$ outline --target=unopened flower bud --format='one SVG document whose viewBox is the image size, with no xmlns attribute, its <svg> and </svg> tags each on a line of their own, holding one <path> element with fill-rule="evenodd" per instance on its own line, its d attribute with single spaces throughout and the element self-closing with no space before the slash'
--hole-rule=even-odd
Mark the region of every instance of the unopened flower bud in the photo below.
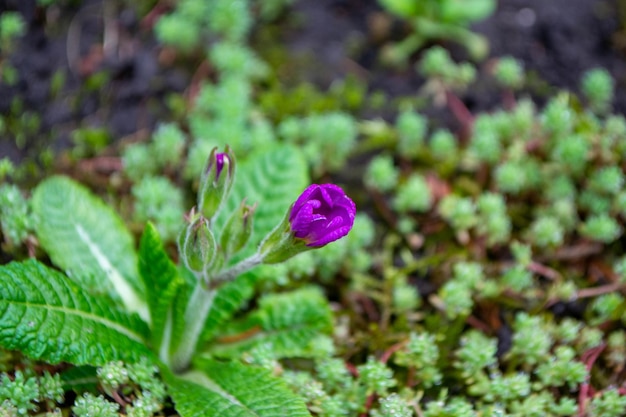
<svg viewBox="0 0 626 417">
<path fill-rule="evenodd" d="M 221 248 L 224 254 L 227 259 L 234 254 L 243 248 L 250 238 L 252 231 L 253 215 L 256 208 L 256 204 L 252 206 L 246 205 L 244 199 L 239 208 L 232 213 L 225 226 L 220 239 Z"/>
<path fill-rule="evenodd" d="M 313 184 L 304 191 L 292 206 L 280 225 L 264 239 L 260 246 L 259 251 L 264 263 L 268 264 L 281 262 L 301 252 L 317 247 L 321 247 L 345 236 L 352 228 L 356 212 L 356 206 L 340 187 L 332 184 Z"/>
<path fill-rule="evenodd" d="M 210 228 L 208 219 L 200 216 L 188 225 L 180 242 L 180 254 L 187 268 L 196 273 L 202 273 L 208 271 L 211 267 L 215 259 L 216 253 L 216 241 Z"/>
<path fill-rule="evenodd" d="M 218 211 L 222 202 L 226 199 L 231 188 L 234 179 L 235 161 L 233 153 L 227 145 L 223 153 L 217 152 L 217 146 L 213 149 L 208 159 L 207 165 L 202 175 L 200 185 L 198 196 L 198 207 L 200 212 L 208 219 L 213 218 Z"/>
<path fill-rule="evenodd" d="M 293 205 L 289 218 L 292 231 L 295 237 L 304 240 L 308 247 L 321 247 L 348 234 L 353 225 L 356 212 L 356 207 L 354 203 L 344 192 L 341 188 L 333 184 L 313 184 L 305 190 Z"/>
</svg>

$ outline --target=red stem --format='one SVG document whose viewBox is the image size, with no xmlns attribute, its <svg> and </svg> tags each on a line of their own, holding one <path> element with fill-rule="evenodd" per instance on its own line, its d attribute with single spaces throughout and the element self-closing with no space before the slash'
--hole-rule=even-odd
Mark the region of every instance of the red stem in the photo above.
<svg viewBox="0 0 626 417">
<path fill-rule="evenodd" d="M 383 363 L 385 363 L 389 360 L 393 353 L 394 353 L 403 348 L 408 343 L 408 339 L 400 342 L 393 345 L 385 351 L 379 360 Z"/>
<path fill-rule="evenodd" d="M 465 104 L 456 95 L 449 91 L 446 91 L 446 101 L 449 108 L 457 119 L 461 125 L 464 134 L 470 134 L 472 126 L 474 121 L 474 117 Z"/>
<path fill-rule="evenodd" d="M 592 367 L 595 362 L 601 353 L 607 345 L 603 343 L 595 347 L 588 350 L 582 355 L 581 359 L 585 366 L 587 370 L 587 375 L 584 382 L 581 385 L 578 398 L 578 407 L 579 417 L 584 417 L 585 413 L 586 403 L 587 398 L 589 398 L 593 389 L 590 385 L 589 380 L 589 375 Z"/>
</svg>

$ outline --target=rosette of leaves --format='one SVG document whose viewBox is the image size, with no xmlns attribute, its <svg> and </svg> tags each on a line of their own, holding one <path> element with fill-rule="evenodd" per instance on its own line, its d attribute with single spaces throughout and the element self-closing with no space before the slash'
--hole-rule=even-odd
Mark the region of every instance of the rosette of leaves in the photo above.
<svg viewBox="0 0 626 417">
<path fill-rule="evenodd" d="M 330 309 L 326 300 L 318 291 L 307 288 L 287 293 L 267 295 L 242 319 L 234 321 L 233 317 L 253 295 L 258 275 L 251 271 L 216 289 L 209 314 L 190 361 L 182 366 L 171 361 L 172 355 L 185 340 L 180 337 L 187 304 L 195 284 L 189 271 L 171 261 L 154 225 L 147 224 L 137 249 L 132 236 L 118 215 L 85 187 L 66 177 L 54 176 L 40 183 L 32 193 L 31 205 L 37 220 L 33 230 L 54 267 L 34 259 L 0 266 L 0 348 L 20 351 L 28 357 L 54 364 L 61 362 L 96 367 L 120 360 L 131 365 L 145 361 L 157 365 L 178 414 L 182 416 L 309 416 L 304 401 L 268 370 L 242 361 L 247 352 L 270 345 L 273 359 L 310 356 L 314 340 L 328 336 L 332 328 Z M 259 206 L 250 245 L 255 245 L 283 218 L 285 210 L 309 182 L 303 158 L 296 148 L 282 147 L 253 155 L 238 167 L 239 177 L 232 189 L 233 198 L 245 195 Z M 229 199 L 224 206 L 233 207 Z"/>
</svg>

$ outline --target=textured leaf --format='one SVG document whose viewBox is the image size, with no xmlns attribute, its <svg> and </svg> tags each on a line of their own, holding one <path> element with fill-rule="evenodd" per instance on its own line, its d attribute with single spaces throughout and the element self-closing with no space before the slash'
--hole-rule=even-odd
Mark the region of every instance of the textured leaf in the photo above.
<svg viewBox="0 0 626 417">
<path fill-rule="evenodd" d="M 151 323 L 152 343 L 156 350 L 166 338 L 164 346 L 169 346 L 169 341 L 172 334 L 172 324 L 171 309 L 173 300 L 179 287 L 183 284 L 183 280 L 179 277 L 176 265 L 172 262 L 164 249 L 159 235 L 152 223 L 147 223 L 141 239 L 139 253 L 139 271 L 147 292 L 146 294 L 150 311 Z"/>
<path fill-rule="evenodd" d="M 175 351 L 180 347 L 180 343 L 184 341 L 183 333 L 186 326 L 185 319 L 185 314 L 189 300 L 198 279 L 183 265 L 179 265 L 178 270 L 179 277 L 183 280 L 183 285 L 179 286 L 175 295 L 172 301 L 172 330 L 170 348 L 170 353 Z"/>
<path fill-rule="evenodd" d="M 129 315 L 115 307 L 112 299 L 107 296 L 96 297 L 86 293 L 63 274 L 31 259 L 24 263 L 12 263 L 0 267 L 0 346 L 8 349 L 21 351 L 31 358 L 44 360 L 50 363 L 67 362 L 79 365 L 87 364 L 97 366 L 115 360 L 134 362 L 143 356 L 152 355 L 145 344 L 148 337 L 148 327 L 137 315 Z"/>
<path fill-rule="evenodd" d="M 227 202 L 220 212 L 216 222 L 221 227 L 226 221 L 230 213 L 238 207 L 245 197 L 247 205 L 258 204 L 253 219 L 253 230 L 250 240 L 244 249 L 242 255 L 248 255 L 254 252 L 260 242 L 271 230 L 278 225 L 291 205 L 310 182 L 306 162 L 298 148 L 283 145 L 274 147 L 252 155 L 243 163 L 238 165 L 234 184 Z"/>
<path fill-rule="evenodd" d="M 287 388 L 283 381 L 270 375 L 268 370 L 247 366 L 237 362 L 230 362 L 224 363 L 211 360 L 201 360 L 196 363 L 197 369 L 185 375 L 185 379 L 165 374 L 165 379 L 177 410 L 181 417 L 286 417 L 310 417 L 303 400 Z"/>
<path fill-rule="evenodd" d="M 222 343 L 213 347 L 209 353 L 220 356 L 239 357 L 242 352 L 248 351 L 261 344 L 271 347 L 272 352 L 276 358 L 309 356 L 311 342 L 317 337 L 324 334 L 329 334 L 332 330 L 332 313 L 326 299 L 318 289 L 310 287 L 283 294 L 274 294 L 263 297 L 259 303 L 259 309 L 253 312 L 241 323 L 234 328 L 240 335 L 250 333 L 250 337 L 227 336 L 221 339 Z"/>
<path fill-rule="evenodd" d="M 32 200 L 33 210 L 37 219 L 35 229 L 40 243 L 55 264 L 66 271 L 69 276 L 91 292 L 114 291 L 121 299 L 129 311 L 138 311 L 144 319 L 148 319 L 147 309 L 141 297 L 144 289 L 137 270 L 137 260 L 132 237 L 117 214 L 81 185 L 66 177 L 53 177 L 44 181 L 35 189 Z"/>
</svg>

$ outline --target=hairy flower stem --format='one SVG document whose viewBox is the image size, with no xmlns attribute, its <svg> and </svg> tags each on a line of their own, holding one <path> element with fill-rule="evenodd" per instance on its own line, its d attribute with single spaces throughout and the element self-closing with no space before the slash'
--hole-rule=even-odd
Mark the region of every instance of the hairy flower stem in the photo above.
<svg viewBox="0 0 626 417">
<path fill-rule="evenodd" d="M 263 256 L 258 253 L 256 253 L 229 268 L 222 271 L 215 276 L 209 279 L 211 288 L 215 288 L 223 283 L 231 281 L 244 272 L 245 272 L 262 263 L 264 258 Z"/>
<path fill-rule="evenodd" d="M 188 302 L 184 317 L 185 328 L 181 337 L 182 342 L 173 356 L 171 361 L 172 367 L 175 371 L 182 371 L 188 368 L 197 345 L 205 323 L 211 309 L 217 290 L 206 288 L 202 280 L 198 280 L 195 288 Z"/>
<path fill-rule="evenodd" d="M 254 254 L 231 267 L 219 273 L 213 277 L 206 276 L 203 274 L 199 274 L 196 286 L 189 299 L 184 317 L 185 327 L 184 331 L 181 337 L 182 342 L 174 354 L 171 361 L 172 368 L 176 371 L 183 371 L 188 368 L 197 346 L 201 334 L 211 309 L 218 287 L 222 284 L 233 280 L 242 273 L 258 265 L 263 261 L 263 257 L 258 254 Z"/>
</svg>

